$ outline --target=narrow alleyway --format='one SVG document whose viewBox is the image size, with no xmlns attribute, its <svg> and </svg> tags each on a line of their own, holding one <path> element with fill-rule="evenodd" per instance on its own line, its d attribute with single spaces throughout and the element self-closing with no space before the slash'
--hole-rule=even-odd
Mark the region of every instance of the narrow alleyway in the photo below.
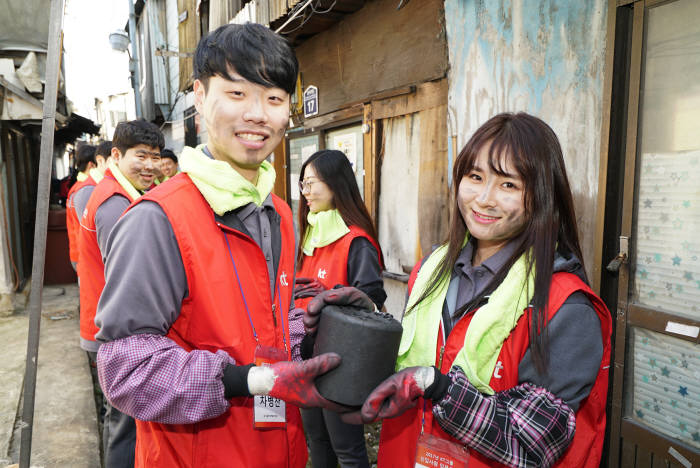
<svg viewBox="0 0 700 468">
<path fill-rule="evenodd" d="M 99 467 L 99 438 L 91 378 L 86 354 L 78 347 L 78 289 L 76 284 L 57 286 L 44 287 L 34 421 L 31 465 L 35 467 Z M 18 461 L 19 451 L 21 400 L 26 353 L 28 318 L 28 312 L 20 302 L 15 313 L 8 317 L 0 317 L 0 342 L 3 350 L 0 362 L 0 467 L 10 466 Z"/>
</svg>

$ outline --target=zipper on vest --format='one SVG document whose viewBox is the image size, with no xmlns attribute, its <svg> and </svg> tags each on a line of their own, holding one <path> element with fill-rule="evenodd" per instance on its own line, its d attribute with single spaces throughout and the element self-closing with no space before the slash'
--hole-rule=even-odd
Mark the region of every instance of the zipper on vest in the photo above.
<svg viewBox="0 0 700 468">
<path fill-rule="evenodd" d="M 276 308 L 276 305 L 273 301 L 271 309 L 273 321 L 275 329 L 277 328 L 277 322 L 275 312 Z"/>
<path fill-rule="evenodd" d="M 446 346 L 442 345 L 440 351 L 439 358 L 438 369 L 441 373 L 444 351 L 445 351 L 445 347 Z"/>
</svg>

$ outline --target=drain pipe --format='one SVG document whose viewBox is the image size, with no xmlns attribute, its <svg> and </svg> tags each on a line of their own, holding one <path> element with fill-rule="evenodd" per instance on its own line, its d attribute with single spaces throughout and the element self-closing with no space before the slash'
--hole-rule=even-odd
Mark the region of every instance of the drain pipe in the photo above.
<svg viewBox="0 0 700 468">
<path fill-rule="evenodd" d="M 64 0 L 51 0 L 43 111 L 35 225 L 29 313 L 29 328 L 24 382 L 20 445 L 20 468 L 29 468 L 30 463 L 38 356 L 46 243 L 50 189 L 51 165 L 53 156 L 54 134 L 59 74 L 62 43 L 61 36 L 64 8 Z"/>
</svg>

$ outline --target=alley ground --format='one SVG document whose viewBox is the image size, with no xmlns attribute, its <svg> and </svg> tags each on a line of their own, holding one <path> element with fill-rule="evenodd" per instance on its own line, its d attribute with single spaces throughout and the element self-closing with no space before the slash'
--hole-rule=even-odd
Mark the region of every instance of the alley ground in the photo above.
<svg viewBox="0 0 700 468">
<path fill-rule="evenodd" d="M 38 363 L 31 464 L 35 467 L 61 467 L 88 468 L 99 467 L 99 439 L 92 383 L 86 353 L 79 348 L 78 289 L 76 284 L 57 286 L 46 286 L 43 293 L 40 344 Z M 26 356 L 28 315 L 21 295 L 14 315 L 0 318 L 0 342 L 2 346 L 2 357 L 0 361 L 0 467 L 9 466 L 18 462 L 21 419 L 21 398 Z"/>
</svg>

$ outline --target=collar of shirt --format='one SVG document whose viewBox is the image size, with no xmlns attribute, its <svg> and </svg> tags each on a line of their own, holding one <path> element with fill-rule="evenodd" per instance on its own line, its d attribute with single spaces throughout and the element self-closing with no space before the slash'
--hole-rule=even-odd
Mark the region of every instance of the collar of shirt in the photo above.
<svg viewBox="0 0 700 468">
<path fill-rule="evenodd" d="M 274 210 L 274 206 L 271 195 L 268 195 L 265 199 L 260 207 L 256 206 L 255 203 L 249 203 L 243 206 L 235 212 L 242 222 L 246 219 L 252 214 L 256 212 L 261 213 L 265 210 L 270 209 Z"/>
<path fill-rule="evenodd" d="M 495 275 L 506 263 L 513 254 L 519 243 L 519 238 L 516 237 L 508 242 L 503 248 L 483 262 L 480 266 L 485 268 L 491 275 Z M 470 278 L 473 276 L 474 269 L 479 267 L 472 266 L 472 261 L 476 240 L 473 236 L 470 239 L 462 250 L 455 264 L 453 275 L 463 274 Z"/>
</svg>

